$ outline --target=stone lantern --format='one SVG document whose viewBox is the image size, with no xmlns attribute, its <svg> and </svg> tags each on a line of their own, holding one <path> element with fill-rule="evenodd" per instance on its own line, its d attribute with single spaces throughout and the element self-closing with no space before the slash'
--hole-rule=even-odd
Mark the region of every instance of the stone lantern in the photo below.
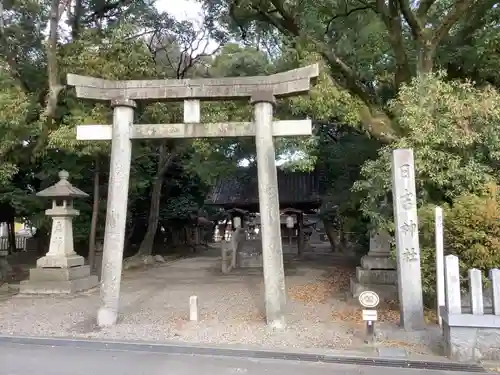
<svg viewBox="0 0 500 375">
<path fill-rule="evenodd" d="M 37 193 L 38 196 L 52 199 L 52 207 L 44 212 L 53 219 L 49 249 L 46 255 L 37 261 L 37 267 L 30 270 L 30 278 L 20 284 L 20 293 L 52 294 L 57 293 L 68 294 L 85 290 L 95 287 L 98 282 L 97 276 L 90 276 L 90 266 L 86 265 L 83 257 L 75 253 L 74 248 L 72 220 L 79 215 L 79 211 L 73 208 L 73 199 L 81 197 L 89 197 L 86 193 L 75 187 L 68 181 L 69 173 L 62 170 L 59 174 L 60 181 L 44 190 Z"/>
</svg>

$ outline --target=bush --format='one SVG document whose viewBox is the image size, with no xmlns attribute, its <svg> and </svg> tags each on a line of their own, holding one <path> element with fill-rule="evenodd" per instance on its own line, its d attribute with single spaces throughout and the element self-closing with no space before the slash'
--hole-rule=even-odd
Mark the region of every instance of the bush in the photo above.
<svg viewBox="0 0 500 375">
<path fill-rule="evenodd" d="M 484 195 L 465 194 L 458 197 L 454 200 L 452 205 L 443 205 L 444 225 L 444 247 L 445 255 L 452 254 L 459 257 L 462 275 L 465 279 L 468 269 L 475 268 L 482 270 L 485 277 L 489 269 L 500 266 L 500 203 L 496 186 L 490 186 Z M 427 205 L 419 209 L 419 216 L 421 239 L 421 263 L 424 294 L 426 302 L 433 304 L 436 293 L 434 229 L 434 206 Z"/>
</svg>

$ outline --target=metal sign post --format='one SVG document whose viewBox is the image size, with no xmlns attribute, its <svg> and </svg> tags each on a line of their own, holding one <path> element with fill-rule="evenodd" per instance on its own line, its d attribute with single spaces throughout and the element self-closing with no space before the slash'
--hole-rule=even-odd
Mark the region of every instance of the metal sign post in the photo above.
<svg viewBox="0 0 500 375">
<path fill-rule="evenodd" d="M 358 298 L 361 306 L 365 308 L 362 310 L 362 318 L 366 323 L 366 343 L 373 343 L 375 338 L 375 323 L 378 319 L 378 316 L 376 308 L 380 302 L 380 299 L 376 292 L 370 291 L 365 291 L 360 294 Z"/>
</svg>

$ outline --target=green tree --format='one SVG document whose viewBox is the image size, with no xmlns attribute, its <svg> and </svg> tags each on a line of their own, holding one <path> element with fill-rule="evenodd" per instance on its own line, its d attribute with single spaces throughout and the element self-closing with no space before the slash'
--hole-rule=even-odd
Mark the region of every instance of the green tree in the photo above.
<svg viewBox="0 0 500 375">
<path fill-rule="evenodd" d="M 407 0 L 374 1 L 342 1 L 332 0 L 318 1 L 246 0 L 200 0 L 208 13 L 209 26 L 220 27 L 243 38 L 257 34 L 269 38 L 279 35 L 278 46 L 283 44 L 291 45 L 299 54 L 308 51 L 318 54 L 326 63 L 330 75 L 336 83 L 364 105 L 360 113 L 366 129 L 376 137 L 390 140 L 398 136 L 398 130 L 391 120 L 393 116 L 386 102 L 395 97 L 402 83 L 408 83 L 417 74 L 431 72 L 433 68 L 449 65 L 450 50 L 464 56 L 462 35 L 485 34 L 484 28 L 491 30 L 498 18 L 498 11 L 493 2 L 485 0 L 480 1 L 462 0 L 456 2 L 423 0 L 413 3 Z M 447 57 L 442 63 L 439 59 L 441 49 L 447 49 Z M 472 23 L 464 17 L 466 13 L 473 14 Z"/>
</svg>

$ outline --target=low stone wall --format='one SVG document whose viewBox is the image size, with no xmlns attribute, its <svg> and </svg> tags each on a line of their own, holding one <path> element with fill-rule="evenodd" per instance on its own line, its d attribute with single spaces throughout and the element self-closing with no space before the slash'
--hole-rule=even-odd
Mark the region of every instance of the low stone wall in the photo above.
<svg viewBox="0 0 500 375">
<path fill-rule="evenodd" d="M 445 354 L 451 359 L 465 362 L 487 360 L 500 360 L 500 269 L 491 269 L 489 275 L 491 286 L 487 292 L 491 295 L 491 299 L 483 295 L 482 272 L 476 269 L 469 270 L 469 291 L 468 300 L 463 304 L 461 295 L 459 261 L 455 255 L 447 255 L 445 259 L 445 306 L 440 309 L 442 321 Z"/>
<path fill-rule="evenodd" d="M 467 362 L 472 361 L 490 360 L 495 361 L 500 360 L 500 316 L 490 315 L 479 316 L 470 314 L 451 315 L 445 313 L 442 314 L 443 322 L 443 336 L 445 344 L 444 348 L 446 354 L 450 359 Z"/>
</svg>

